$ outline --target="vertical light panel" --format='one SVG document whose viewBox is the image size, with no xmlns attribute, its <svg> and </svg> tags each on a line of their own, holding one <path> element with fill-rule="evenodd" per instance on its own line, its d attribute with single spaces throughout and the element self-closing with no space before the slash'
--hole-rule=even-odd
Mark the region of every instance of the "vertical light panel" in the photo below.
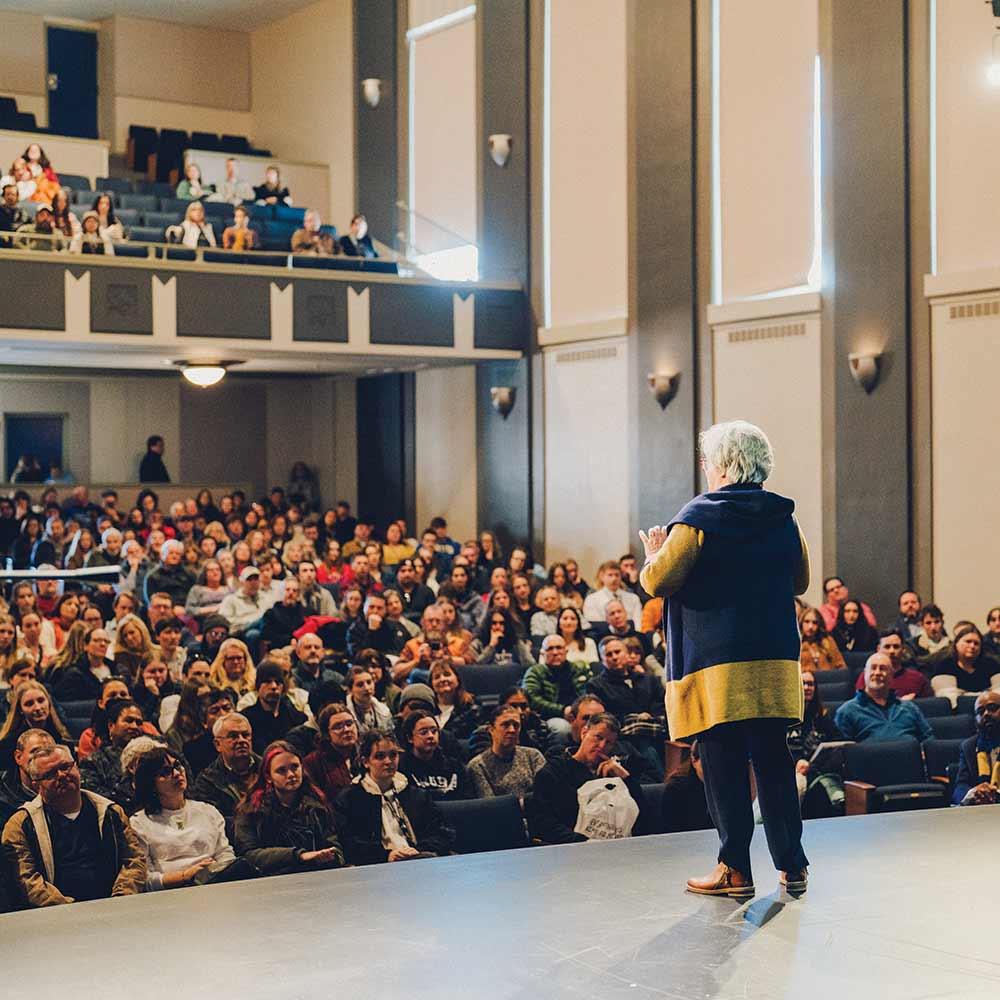
<svg viewBox="0 0 1000 1000">
<path fill-rule="evenodd" d="M 936 273 L 946 274 L 1000 265 L 1000 246 L 996 238 L 1000 227 L 1000 202 L 996 195 L 997 178 L 1000 173 L 1000 129 L 996 128 L 1000 110 L 1000 79 L 995 84 L 991 78 L 993 37 L 997 34 L 989 4 L 935 3 L 935 18 L 932 24 L 935 75 L 932 84 L 934 114 L 932 135 L 934 220 L 936 235 Z"/>
<path fill-rule="evenodd" d="M 741 0 L 719 0 L 716 55 L 717 81 L 719 212 L 721 219 L 721 259 L 717 259 L 716 272 L 722 287 L 720 301 L 727 302 L 807 285 L 814 252 L 814 112 L 816 61 L 818 42 L 818 5 L 816 0 L 759 0 L 751 5 Z"/>
<path fill-rule="evenodd" d="M 715 328 L 714 333 L 714 377 L 715 421 L 743 419 L 760 426 L 772 441 L 775 458 L 774 473 L 767 488 L 796 500 L 796 516 L 809 547 L 813 576 L 808 593 L 810 603 L 822 602 L 822 465 L 820 315 L 814 314 Z"/>
<path fill-rule="evenodd" d="M 629 392 L 627 340 L 620 338 L 546 350 L 544 357 L 545 405 L 545 524 L 546 558 L 549 563 L 574 556 L 589 582 L 594 583 L 593 572 L 601 561 L 621 555 L 629 548 L 629 463 L 628 408 L 622 402 Z"/>
<path fill-rule="evenodd" d="M 473 7 L 472 15 L 425 34 L 410 32 L 411 125 L 410 206 L 418 215 L 414 223 L 415 242 L 420 253 L 433 253 L 477 240 L 476 90 L 476 30 Z"/>
<path fill-rule="evenodd" d="M 628 313 L 627 87 L 626 20 L 621 5 L 600 0 L 550 0 L 547 6 L 546 143 L 546 236 L 548 273 L 547 324 L 555 328 L 615 320 L 624 320 Z"/>
</svg>

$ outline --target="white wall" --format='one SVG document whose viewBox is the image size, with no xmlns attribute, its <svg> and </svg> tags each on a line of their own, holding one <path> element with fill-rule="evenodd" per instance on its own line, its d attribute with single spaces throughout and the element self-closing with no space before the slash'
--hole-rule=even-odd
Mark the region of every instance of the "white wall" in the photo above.
<svg viewBox="0 0 1000 1000">
<path fill-rule="evenodd" d="M 795 499 L 796 515 L 810 551 L 812 578 L 807 598 L 812 604 L 822 603 L 823 550 L 822 457 L 821 325 L 818 313 L 714 326 L 714 421 L 745 419 L 763 428 L 772 442 L 775 458 L 774 473 L 767 485 L 769 489 Z"/>
<path fill-rule="evenodd" d="M 624 402 L 630 391 L 628 375 L 628 344 L 624 337 L 547 349 L 544 354 L 545 436 L 545 551 L 548 564 L 571 556 L 577 559 L 586 578 L 593 584 L 595 568 L 604 560 L 617 557 L 630 548 L 629 525 L 629 490 L 630 460 L 627 429 L 628 409 Z"/>
<path fill-rule="evenodd" d="M 1000 494 L 1000 467 L 993 457 L 995 430 L 1000 423 L 1000 397 L 994 390 L 992 377 L 1000 350 L 1000 294 L 994 292 L 933 304 L 931 337 L 932 409 L 934 600 L 944 611 L 949 623 L 966 617 L 982 627 L 987 609 L 1000 602 L 1000 590 L 996 578 L 996 567 L 1000 561 L 1000 535 L 997 531 L 996 497 Z"/>
<path fill-rule="evenodd" d="M 474 365 L 418 371 L 415 378 L 416 521 L 418 525 L 427 525 L 434 516 L 447 515 L 450 534 L 457 539 L 476 537 L 478 520 L 476 404 L 476 371 Z"/>
<path fill-rule="evenodd" d="M 137 480 L 139 465 L 146 451 L 146 438 L 156 432 L 164 437 L 167 450 L 164 457 L 176 480 L 179 467 L 180 427 L 180 379 L 176 378 L 95 378 L 90 381 L 90 438 L 92 445 L 90 479 L 97 482 L 129 482 Z"/>
<path fill-rule="evenodd" d="M 554 328 L 617 321 L 623 333 L 628 310 L 627 90 L 626 19 L 623 6 L 603 0 L 548 0 L 550 58 L 548 80 L 551 126 L 548 136 L 549 183 L 547 193 L 549 290 L 546 325 Z"/>
<path fill-rule="evenodd" d="M 722 294 L 717 301 L 729 301 L 805 284 L 813 254 L 813 82 L 818 40 L 817 0 L 721 0 L 719 33 L 720 51 L 719 112 L 722 261 Z"/>
<path fill-rule="evenodd" d="M 353 13 L 350 0 L 324 0 L 251 33 L 253 135 L 256 145 L 271 149 L 283 159 L 329 164 L 330 174 L 329 204 L 317 206 L 340 231 L 346 231 L 354 211 Z"/>
<path fill-rule="evenodd" d="M 420 252 L 432 252 L 457 246 L 456 236 L 467 242 L 476 243 L 478 198 L 476 141 L 477 123 L 476 22 L 474 18 L 414 40 L 410 48 L 413 113 L 410 206 L 416 212 L 432 221 L 433 225 L 417 219 L 415 241 Z"/>
<path fill-rule="evenodd" d="M 937 0 L 936 175 L 937 273 L 959 272 L 1000 264 L 1000 247 L 995 236 L 1000 229 L 1000 200 L 996 195 L 996 181 L 1000 171 L 1000 130 L 996 129 L 1000 106 L 1000 88 L 989 81 L 993 37 L 997 34 L 989 5 Z"/>
</svg>

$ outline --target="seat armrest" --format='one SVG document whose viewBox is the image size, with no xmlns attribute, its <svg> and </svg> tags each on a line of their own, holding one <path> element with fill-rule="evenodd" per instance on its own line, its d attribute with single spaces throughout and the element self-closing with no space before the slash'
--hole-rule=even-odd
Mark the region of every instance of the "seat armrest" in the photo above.
<svg viewBox="0 0 1000 1000">
<path fill-rule="evenodd" d="M 869 794 L 875 790 L 875 785 L 863 782 L 849 780 L 844 782 L 846 815 L 860 815 L 869 813 Z"/>
</svg>

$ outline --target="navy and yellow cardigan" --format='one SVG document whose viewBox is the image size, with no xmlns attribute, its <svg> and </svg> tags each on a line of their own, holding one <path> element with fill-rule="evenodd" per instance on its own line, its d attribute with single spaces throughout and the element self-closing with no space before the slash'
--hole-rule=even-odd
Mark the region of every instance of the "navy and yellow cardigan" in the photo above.
<svg viewBox="0 0 1000 1000">
<path fill-rule="evenodd" d="M 805 591 L 809 581 L 808 549 L 793 517 L 794 501 L 764 490 L 759 484 L 732 484 L 694 498 L 672 519 L 666 544 L 643 568 L 639 579 L 648 593 L 665 598 L 664 619 L 667 660 L 666 708 L 671 738 L 691 737 L 719 724 L 757 718 L 803 719 L 803 700 L 799 662 L 800 642 L 795 618 L 794 595 Z"/>
</svg>

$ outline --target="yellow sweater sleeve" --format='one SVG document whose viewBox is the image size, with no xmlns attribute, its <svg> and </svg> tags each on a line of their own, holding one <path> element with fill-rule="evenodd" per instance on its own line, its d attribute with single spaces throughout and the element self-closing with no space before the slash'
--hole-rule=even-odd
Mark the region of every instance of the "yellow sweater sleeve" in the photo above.
<svg viewBox="0 0 1000 1000">
<path fill-rule="evenodd" d="M 658 553 L 642 567 L 639 580 L 646 592 L 655 597 L 669 597 L 680 589 L 691 571 L 699 555 L 704 536 L 702 531 L 686 524 L 679 523 L 672 526 L 665 542 Z"/>
<path fill-rule="evenodd" d="M 810 564 L 808 548 L 806 541 L 800 529 L 799 530 L 799 535 L 801 546 L 801 560 L 795 577 L 794 586 L 794 591 L 796 595 L 801 595 L 808 589 L 810 580 Z"/>
</svg>

